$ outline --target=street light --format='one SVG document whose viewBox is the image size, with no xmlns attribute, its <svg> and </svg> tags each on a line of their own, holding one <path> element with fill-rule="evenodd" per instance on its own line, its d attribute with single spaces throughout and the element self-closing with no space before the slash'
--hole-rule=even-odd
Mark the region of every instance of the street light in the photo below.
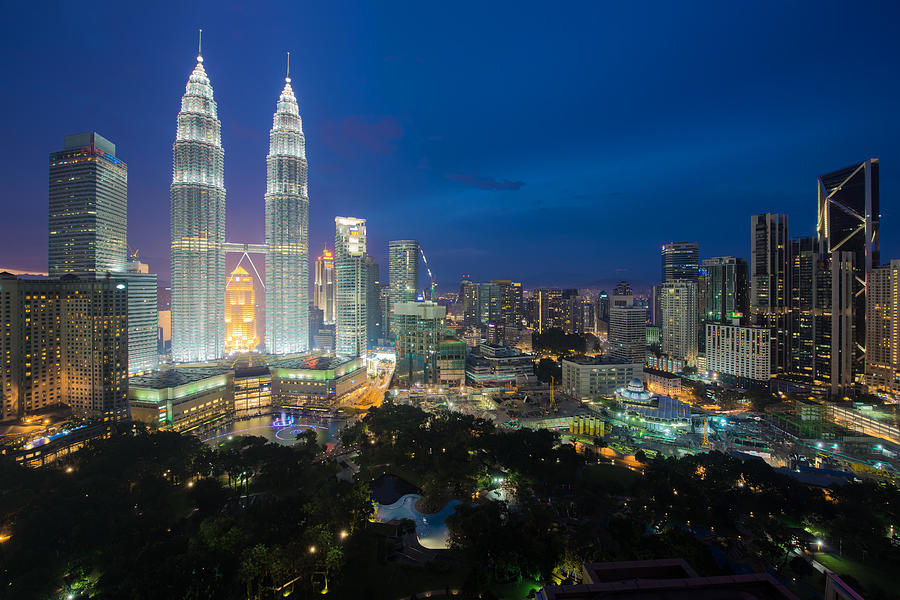
<svg viewBox="0 0 900 600">
<path fill-rule="evenodd" d="M 316 547 L 313 545 L 312 544 L 309 548 L 309 552 L 310 554 L 314 554 L 316 551 Z"/>
<path fill-rule="evenodd" d="M 339 535 L 341 539 L 345 539 L 348 535 L 348 533 L 346 530 L 342 530 Z"/>
</svg>

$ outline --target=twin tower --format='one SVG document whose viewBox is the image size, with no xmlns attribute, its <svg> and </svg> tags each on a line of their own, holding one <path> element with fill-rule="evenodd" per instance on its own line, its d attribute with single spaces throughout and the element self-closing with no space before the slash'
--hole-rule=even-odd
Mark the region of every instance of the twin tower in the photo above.
<svg viewBox="0 0 900 600">
<path fill-rule="evenodd" d="M 173 147 L 173 174 L 171 188 L 172 357 L 175 362 L 202 362 L 223 358 L 225 346 L 225 258 L 226 192 L 223 179 L 224 153 L 221 141 L 221 127 L 211 85 L 199 53 L 196 65 L 188 80 L 178 116 L 176 137 Z M 307 161 L 299 107 L 288 75 L 278 100 L 270 137 L 270 148 L 267 160 L 267 187 L 265 195 L 265 241 L 266 351 L 277 355 L 308 350 L 308 218 Z"/>
</svg>

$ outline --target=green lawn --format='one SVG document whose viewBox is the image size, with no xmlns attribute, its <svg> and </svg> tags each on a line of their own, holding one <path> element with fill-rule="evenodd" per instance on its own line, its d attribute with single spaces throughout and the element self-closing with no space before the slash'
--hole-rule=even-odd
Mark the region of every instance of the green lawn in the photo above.
<svg viewBox="0 0 900 600">
<path fill-rule="evenodd" d="M 857 580 L 868 590 L 872 588 L 880 588 L 884 595 L 896 591 L 897 581 L 893 572 L 882 568 L 877 564 L 864 564 L 850 558 L 834 556 L 830 554 L 816 555 L 816 560 L 840 576 L 847 573 Z"/>
</svg>

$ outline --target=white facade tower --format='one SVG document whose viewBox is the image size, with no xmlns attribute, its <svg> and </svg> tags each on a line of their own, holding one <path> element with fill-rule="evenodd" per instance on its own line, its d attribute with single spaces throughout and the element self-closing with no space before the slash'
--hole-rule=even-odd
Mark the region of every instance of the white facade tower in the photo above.
<svg viewBox="0 0 900 600">
<path fill-rule="evenodd" d="M 173 146 L 173 177 L 171 187 L 172 330 L 172 356 L 175 363 L 214 360 L 224 356 L 224 298 L 226 281 L 225 264 L 225 191 L 223 179 L 224 152 L 221 142 L 221 128 L 209 79 L 204 69 L 202 55 L 198 55 L 196 65 L 188 80 L 178 116 L 176 139 Z"/>
<path fill-rule="evenodd" d="M 335 254 L 336 306 L 336 354 L 351 357 L 365 355 L 367 346 L 367 286 L 366 247 L 366 220 L 350 217 L 336 217 Z"/>
<path fill-rule="evenodd" d="M 267 159 L 267 190 L 265 196 L 266 242 L 267 246 L 265 275 L 266 285 L 266 348 L 270 354 L 283 354 L 307 351 L 309 344 L 309 309 L 308 220 L 309 204 L 307 188 L 307 162 L 305 152 L 305 140 L 297 101 L 291 86 L 288 61 L 288 76 L 278 101 L 270 137 L 270 149 Z"/>
</svg>

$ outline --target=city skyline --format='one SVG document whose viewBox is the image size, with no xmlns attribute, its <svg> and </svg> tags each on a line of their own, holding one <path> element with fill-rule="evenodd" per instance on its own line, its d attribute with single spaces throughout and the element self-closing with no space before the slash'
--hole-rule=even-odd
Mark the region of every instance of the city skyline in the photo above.
<svg viewBox="0 0 900 600">
<path fill-rule="evenodd" d="M 607 41 L 583 38 L 550 51 L 560 34 L 549 29 L 535 68 L 547 87 L 564 91 L 552 97 L 532 86 L 532 75 L 504 52 L 480 43 L 453 57 L 445 53 L 457 14 L 449 15 L 430 40 L 417 33 L 407 47 L 380 37 L 427 16 L 420 7 L 388 24 L 362 6 L 346 15 L 347 26 L 328 52 L 312 52 L 322 40 L 315 28 L 339 18 L 325 7 L 309 15 L 287 10 L 283 24 L 269 25 L 265 10 L 236 20 L 233 8 L 189 10 L 178 26 L 151 40 L 100 29 L 88 44 L 116 44 L 115 64 L 122 60 L 121 83 L 113 87 L 103 75 L 110 64 L 80 59 L 78 66 L 45 58 L 62 54 L 62 23 L 102 23 L 113 16 L 98 9 L 57 16 L 26 38 L 16 30 L 5 42 L 18 65 L 41 65 L 39 80 L 26 71 L 15 85 L 34 88 L 35 106 L 17 106 L 18 112 L 45 111 L 59 84 L 73 92 L 52 116 L 10 123 L 10 134 L 27 141 L 2 169 L 12 197 L 27 199 L 5 207 L 18 228 L 3 227 L 0 266 L 35 271 L 46 261 L 44 237 L 29 224 L 45 220 L 46 176 L 36 172 L 61 135 L 90 129 L 117 141 L 121 158 L 129 164 L 130 219 L 143 225 L 128 237 L 164 283 L 169 281 L 165 211 L 160 211 L 170 175 L 171 117 L 195 48 L 197 27 L 205 28 L 204 53 L 217 93 L 227 163 L 225 186 L 229 191 L 228 240 L 263 242 L 265 174 L 260 172 L 271 122 L 271 89 L 284 75 L 284 50 L 294 51 L 295 86 L 315 169 L 311 172 L 310 245 L 317 249 L 328 239 L 335 214 L 360 214 L 377 234 L 368 241 L 372 257 L 386 266 L 387 240 L 419 238 L 442 290 L 452 289 L 464 272 L 481 281 L 502 277 L 522 281 L 530 288 L 546 285 L 588 287 L 599 281 L 628 279 L 641 289 L 655 283 L 658 246 L 671 241 L 698 241 L 701 258 L 731 255 L 749 259 L 749 217 L 764 212 L 789 214 L 793 235 L 813 235 L 816 176 L 870 157 L 882 159 L 883 260 L 898 255 L 900 213 L 891 212 L 898 188 L 898 114 L 889 107 L 899 85 L 889 74 L 890 42 L 881 29 L 899 9 L 883 3 L 874 22 L 827 5 L 810 15 L 798 7 L 779 7 L 777 23 L 750 14 L 728 40 L 711 23 L 725 18 L 712 7 L 683 34 L 643 35 L 638 49 L 602 25 Z M 554 267 L 552 254 L 564 242 L 593 266 L 588 274 Z M 583 8 L 586 21 L 629 23 L 629 8 Z M 849 63 L 854 55 L 868 58 L 843 71 L 841 89 L 816 95 L 827 70 Z M 842 23 L 841 43 L 810 51 L 815 30 Z M 574 69 L 579 73 L 605 55 L 612 57 L 602 72 L 562 83 L 558 78 Z M 511 43 L 538 26 L 531 17 L 516 15 L 517 30 L 497 34 Z M 520 261 L 511 240 L 525 233 L 534 244 L 530 262 Z M 651 32 L 663 29 L 667 8 L 659 5 L 641 26 Z M 746 51 L 750 36 L 764 34 L 775 41 L 759 56 Z M 469 106 L 476 100 L 483 110 L 456 110 L 443 99 L 447 86 Z M 523 123 L 538 127 L 539 145 L 523 144 Z M 409 100 L 394 93 L 419 78 L 423 84 Z M 670 74 L 657 83 L 639 79 L 665 66 Z M 383 33 L 363 32 L 356 26 L 374 17 Z M 440 206 L 446 227 L 435 227 L 431 214 Z M 696 208 L 687 220 L 674 196 Z M 502 86 L 488 74 L 507 65 Z M 660 93 L 665 83 L 667 102 L 639 100 Z M 121 27 L 123 32 L 147 25 L 132 18 Z M 707 58 L 704 48 L 722 47 L 721 58 Z M 548 107 L 537 121 L 529 121 L 540 103 Z M 573 211 L 587 218 L 565 228 Z M 750 89 L 756 85 L 777 94 L 777 99 Z M 26 26 L 36 17 L 26 12 L 18 16 Z M 133 108 L 147 118 L 126 118 Z M 55 82 L 43 95 L 44 78 Z M 149 24 L 165 12 L 147 14 Z M 566 114 L 563 98 L 575 103 Z M 452 76 L 438 81 L 437 71 Z M 508 227 L 493 227 L 502 218 Z"/>
</svg>

